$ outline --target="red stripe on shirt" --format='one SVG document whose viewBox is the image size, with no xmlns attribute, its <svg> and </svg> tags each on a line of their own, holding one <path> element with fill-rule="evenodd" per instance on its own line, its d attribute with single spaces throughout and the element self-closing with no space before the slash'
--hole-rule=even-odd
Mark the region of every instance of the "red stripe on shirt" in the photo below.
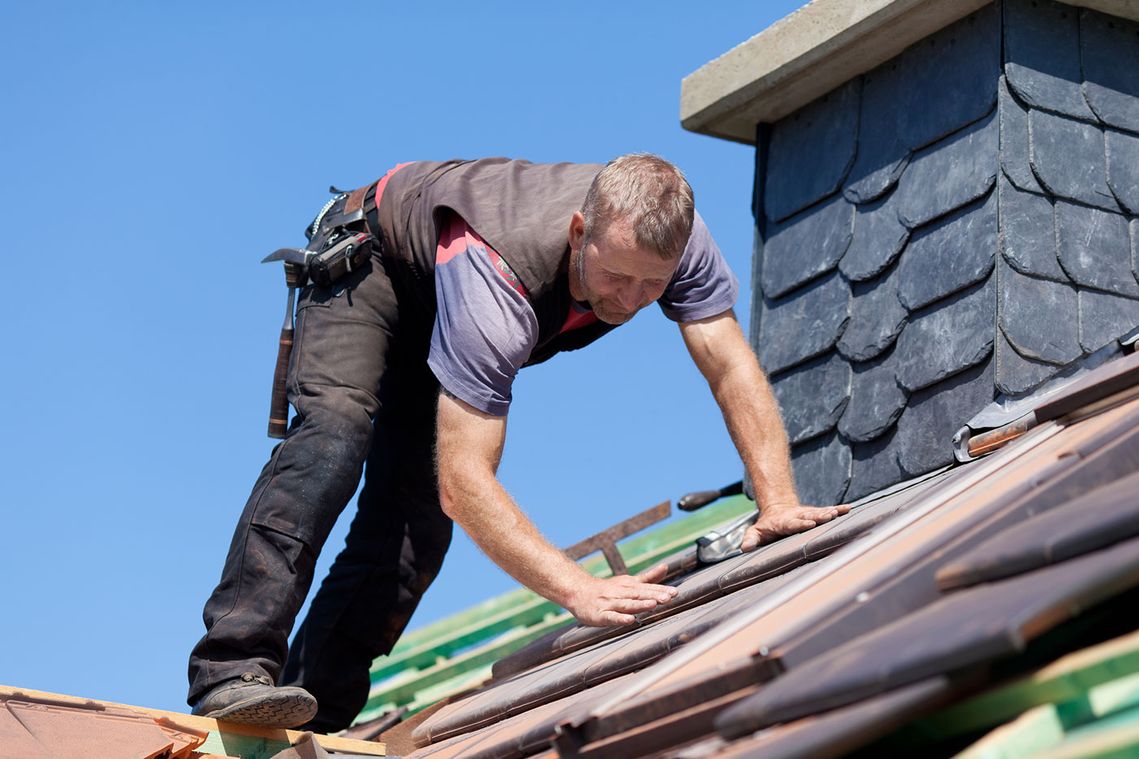
<svg viewBox="0 0 1139 759">
<path fill-rule="evenodd" d="M 502 257 L 457 214 L 451 213 L 442 224 L 437 245 L 436 258 L 436 266 L 445 264 L 466 250 L 484 251 L 496 271 L 510 287 L 524 297 L 527 297 L 527 291 L 515 273 Z"/>
<path fill-rule="evenodd" d="M 398 164 L 387 172 L 376 184 L 376 189 L 374 197 L 374 205 L 378 208 L 380 204 L 384 190 L 386 185 L 393 175 L 401 169 L 409 165 L 412 162 L 407 162 Z"/>
<path fill-rule="evenodd" d="M 594 311 L 581 308 L 571 303 L 568 315 L 563 325 L 559 331 L 560 334 L 587 326 L 598 321 L 597 317 Z"/>
<path fill-rule="evenodd" d="M 469 234 L 473 232 L 464 221 L 456 215 L 451 215 L 443 225 L 439 233 L 435 262 L 437 266 L 445 264 L 461 253 L 465 251 L 470 243 Z"/>
</svg>

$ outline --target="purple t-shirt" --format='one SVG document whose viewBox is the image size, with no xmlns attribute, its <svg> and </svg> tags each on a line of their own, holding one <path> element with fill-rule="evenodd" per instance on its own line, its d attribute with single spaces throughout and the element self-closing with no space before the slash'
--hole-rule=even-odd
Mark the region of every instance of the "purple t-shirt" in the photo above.
<svg viewBox="0 0 1139 759">
<path fill-rule="evenodd" d="M 459 217 L 454 215 L 442 224 L 436 258 L 435 281 L 438 308 L 427 362 L 445 390 L 477 409 L 496 416 L 506 416 L 511 400 L 511 389 L 516 374 L 529 357 L 538 340 L 539 324 L 523 287 L 503 259 Z M 734 307 L 739 285 L 701 217 L 696 213 L 691 234 L 676 272 L 658 303 L 668 319 L 685 323 L 720 314 Z M 595 322 L 591 312 L 572 314 L 566 328 Z"/>
</svg>

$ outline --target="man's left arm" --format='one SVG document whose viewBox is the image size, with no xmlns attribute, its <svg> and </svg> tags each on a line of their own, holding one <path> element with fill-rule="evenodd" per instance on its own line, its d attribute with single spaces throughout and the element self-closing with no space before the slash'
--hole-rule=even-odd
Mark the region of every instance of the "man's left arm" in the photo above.
<svg viewBox="0 0 1139 759">
<path fill-rule="evenodd" d="M 729 433 L 752 481 L 761 515 L 745 535 L 742 547 L 745 551 L 783 536 L 810 529 L 850 510 L 846 505 L 822 508 L 801 505 L 795 490 L 787 437 L 773 392 L 733 313 L 729 310 L 719 315 L 679 324 L 687 349 L 706 380 L 724 416 Z"/>
</svg>

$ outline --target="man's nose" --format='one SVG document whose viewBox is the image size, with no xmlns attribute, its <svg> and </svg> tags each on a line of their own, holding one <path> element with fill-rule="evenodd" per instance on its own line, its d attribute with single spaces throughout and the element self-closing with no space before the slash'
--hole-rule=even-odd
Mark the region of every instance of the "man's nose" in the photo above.
<svg viewBox="0 0 1139 759">
<path fill-rule="evenodd" d="M 636 310 L 640 307 L 643 294 L 643 289 L 641 285 L 634 283 L 620 289 L 618 293 L 618 300 L 620 304 L 626 311 L 631 312 Z"/>
</svg>

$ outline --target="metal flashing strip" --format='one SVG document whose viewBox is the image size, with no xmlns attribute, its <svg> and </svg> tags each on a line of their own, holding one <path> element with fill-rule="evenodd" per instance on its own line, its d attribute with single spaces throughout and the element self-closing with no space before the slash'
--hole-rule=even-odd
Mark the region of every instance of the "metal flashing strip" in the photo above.
<svg viewBox="0 0 1139 759">
<path fill-rule="evenodd" d="M 994 451 L 1025 434 L 1040 423 L 1056 419 L 1072 423 L 1122 404 L 1139 396 L 1139 354 L 1133 354 L 1098 365 L 1081 373 L 1076 373 L 1050 384 L 1046 392 L 1010 403 L 994 402 L 981 411 L 955 434 L 953 440 L 955 458 L 961 462 L 971 461 Z"/>
</svg>

